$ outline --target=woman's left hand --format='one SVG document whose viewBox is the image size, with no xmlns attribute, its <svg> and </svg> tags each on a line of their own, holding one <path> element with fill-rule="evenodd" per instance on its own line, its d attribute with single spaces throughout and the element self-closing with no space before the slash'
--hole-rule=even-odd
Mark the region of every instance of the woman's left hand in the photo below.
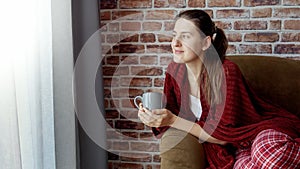
<svg viewBox="0 0 300 169">
<path fill-rule="evenodd" d="M 176 115 L 175 115 L 170 111 L 166 109 L 156 109 L 151 111 L 141 106 L 138 112 L 138 116 L 142 122 L 146 125 L 150 127 L 156 127 L 171 126 L 175 121 L 177 117 Z"/>
</svg>

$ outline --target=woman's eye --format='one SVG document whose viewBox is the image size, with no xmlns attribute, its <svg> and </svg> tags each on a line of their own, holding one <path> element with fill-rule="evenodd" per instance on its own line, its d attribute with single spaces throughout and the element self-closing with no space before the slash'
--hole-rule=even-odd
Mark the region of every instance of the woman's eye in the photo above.
<svg viewBox="0 0 300 169">
<path fill-rule="evenodd" d="M 189 39 L 191 37 L 188 35 L 182 35 L 182 39 Z"/>
</svg>

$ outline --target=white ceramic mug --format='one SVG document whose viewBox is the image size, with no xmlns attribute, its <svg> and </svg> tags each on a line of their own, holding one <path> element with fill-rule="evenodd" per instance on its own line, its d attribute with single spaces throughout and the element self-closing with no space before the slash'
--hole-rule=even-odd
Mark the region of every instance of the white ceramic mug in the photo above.
<svg viewBox="0 0 300 169">
<path fill-rule="evenodd" d="M 143 103 L 143 107 L 144 107 L 150 110 L 157 109 L 161 109 L 163 107 L 162 104 L 162 93 L 154 92 L 147 92 L 145 93 L 141 96 L 136 96 L 134 99 L 134 103 L 137 108 L 139 108 L 138 101 L 142 102 Z"/>
</svg>

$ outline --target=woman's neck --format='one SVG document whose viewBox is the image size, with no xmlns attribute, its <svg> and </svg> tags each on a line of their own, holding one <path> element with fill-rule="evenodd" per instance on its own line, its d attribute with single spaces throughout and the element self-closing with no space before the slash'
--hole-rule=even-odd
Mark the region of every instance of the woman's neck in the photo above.
<svg viewBox="0 0 300 169">
<path fill-rule="evenodd" d="M 202 67 L 202 62 L 199 60 L 189 63 L 186 63 L 187 71 L 188 75 L 191 79 L 193 81 L 198 81 L 199 79 Z"/>
<path fill-rule="evenodd" d="M 199 80 L 202 67 L 202 62 L 193 62 L 189 64 L 186 64 L 187 70 L 187 76 L 190 86 L 190 94 L 196 97 L 200 98 L 200 85 Z"/>
</svg>

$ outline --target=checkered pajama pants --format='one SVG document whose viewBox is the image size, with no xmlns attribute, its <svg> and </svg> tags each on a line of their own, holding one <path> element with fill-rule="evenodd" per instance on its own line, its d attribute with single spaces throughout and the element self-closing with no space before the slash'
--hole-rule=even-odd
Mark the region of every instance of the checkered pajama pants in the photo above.
<svg viewBox="0 0 300 169">
<path fill-rule="evenodd" d="M 234 169 L 271 169 L 269 168 L 276 169 L 300 169 L 300 144 L 287 135 L 272 129 L 267 129 L 269 130 L 264 130 L 257 135 L 253 142 L 251 148 L 247 149 L 243 149 L 238 150 L 236 160 L 237 160 L 234 166 Z"/>
</svg>

